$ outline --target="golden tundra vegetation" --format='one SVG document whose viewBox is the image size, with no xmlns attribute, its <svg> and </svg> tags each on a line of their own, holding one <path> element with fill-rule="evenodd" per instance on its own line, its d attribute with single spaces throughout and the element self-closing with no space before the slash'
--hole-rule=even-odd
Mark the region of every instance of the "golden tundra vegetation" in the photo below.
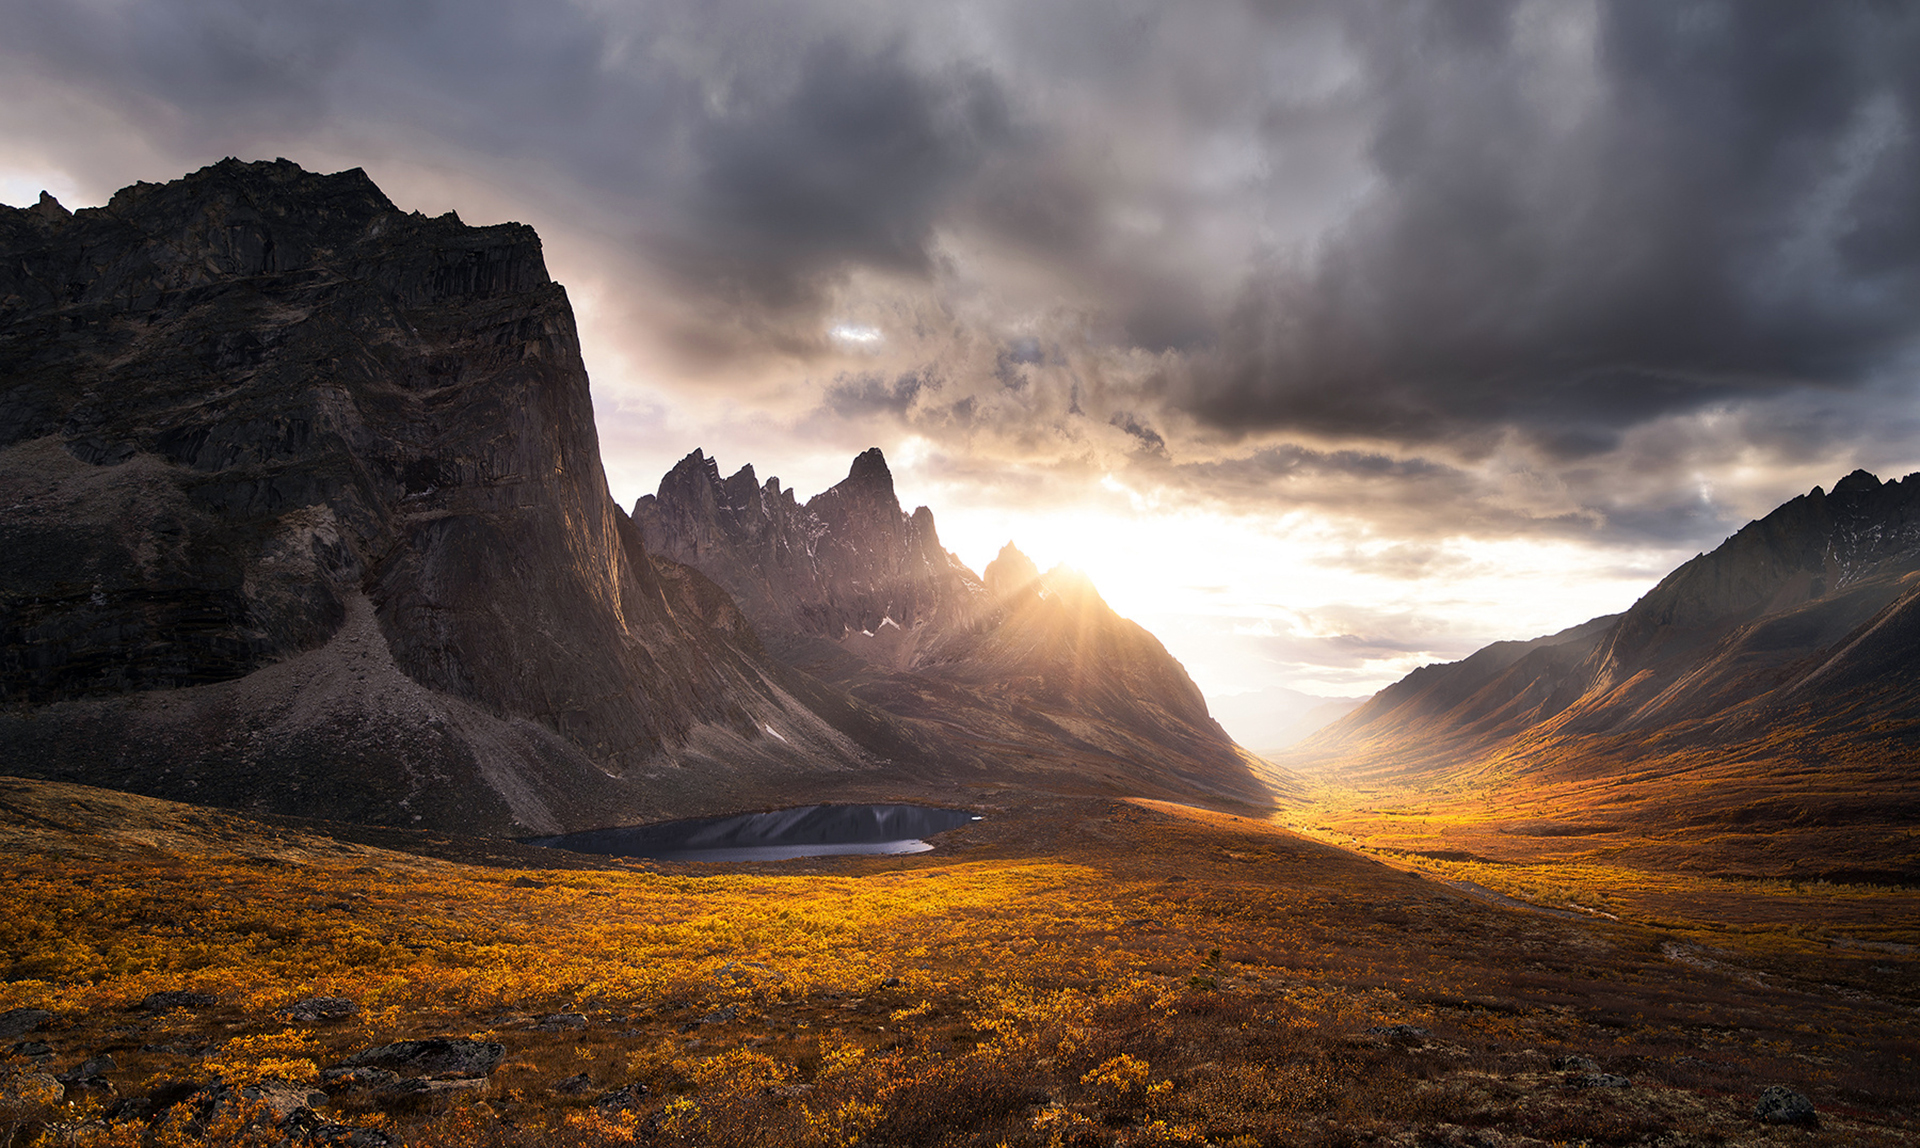
<svg viewBox="0 0 1920 1148">
<path fill-rule="evenodd" d="M 1414 873 L 1283 829 L 1278 819 L 1143 802 L 985 792 L 969 803 L 987 819 L 941 837 L 934 853 L 728 867 L 623 863 L 397 830 L 382 837 L 272 821 L 71 786 L 0 778 L 0 1009 L 45 1013 L 0 1065 L 0 1144 L 11 1145 L 899 1145 L 1064 1146 L 1913 1144 L 1920 1135 L 1920 898 L 1912 889 L 1794 885 L 1686 875 L 1659 904 L 1607 891 L 1619 874 L 1589 863 L 1568 888 L 1511 888 L 1516 901 L 1477 890 L 1499 866 Z M 330 1069 L 369 1047 L 443 1036 L 501 1045 L 499 1063 L 469 1087 L 407 1091 L 360 1086 Z M 1777 1083 L 1812 1098 L 1818 1127 L 1763 1124 L 1752 1116 L 1760 1091 Z M 303 1098 L 291 1115 L 240 1090 L 264 1084 Z M 309 998 L 344 998 L 353 1008 L 317 1019 L 292 1007 Z M 154 993 L 198 994 L 176 1008 L 154 1007 Z"/>
</svg>

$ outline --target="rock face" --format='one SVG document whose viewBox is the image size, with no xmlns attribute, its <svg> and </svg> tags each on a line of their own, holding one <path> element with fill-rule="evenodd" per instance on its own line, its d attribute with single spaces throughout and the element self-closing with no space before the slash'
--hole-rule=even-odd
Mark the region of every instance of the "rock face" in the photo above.
<svg viewBox="0 0 1920 1148">
<path fill-rule="evenodd" d="M 776 656 L 903 721 L 934 728 L 933 752 L 955 772 L 1050 778 L 1050 782 L 1137 793 L 1198 792 L 1264 802 L 1272 795 L 1251 773 L 1246 757 L 1209 716 L 1203 696 L 1178 662 L 1146 630 L 1114 613 L 1083 575 L 1062 567 L 1044 574 L 1010 543 L 979 577 L 940 545 L 931 510 L 902 511 L 882 452 L 875 447 L 856 457 L 845 480 L 802 504 L 774 478 L 760 486 L 750 466 L 722 479 L 718 465 L 697 449 L 666 474 L 656 495 L 641 497 L 632 513 L 649 549 L 695 567 L 727 589 Z"/>
<path fill-rule="evenodd" d="M 638 532 L 607 494 L 573 319 L 563 288 L 548 279 L 536 234 L 519 224 L 478 227 L 401 212 L 358 170 L 321 177 L 291 164 L 225 161 L 169 184 L 127 187 L 102 209 L 0 209 L 0 666 L 0 770 L 201 801 L 479 831 L 549 831 L 708 807 L 720 791 L 779 771 L 844 769 L 869 757 L 781 687 L 739 610 L 700 574 L 645 555 Z"/>
</svg>

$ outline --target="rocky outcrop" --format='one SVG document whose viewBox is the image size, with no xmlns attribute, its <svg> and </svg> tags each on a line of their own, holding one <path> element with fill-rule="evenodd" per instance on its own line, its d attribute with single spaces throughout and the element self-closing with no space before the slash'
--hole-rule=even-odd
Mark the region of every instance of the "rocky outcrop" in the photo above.
<svg viewBox="0 0 1920 1148">
<path fill-rule="evenodd" d="M 225 161 L 169 184 L 130 186 L 101 209 L 0 209 L 0 733 L 0 770 L 281 812 L 510 832 L 560 829 L 712 807 L 726 791 L 784 771 L 836 771 L 868 761 L 865 753 L 782 687 L 746 621 L 723 594 L 695 572 L 646 555 L 637 529 L 608 497 L 574 323 L 564 290 L 548 278 L 537 235 L 519 223 L 482 227 L 400 211 L 358 170 L 322 177 L 291 164 Z"/>
<path fill-rule="evenodd" d="M 641 497 L 632 512 L 649 549 L 697 568 L 729 590 L 775 655 L 901 720 L 935 729 L 936 756 L 959 771 L 1134 793 L 1200 793 L 1265 802 L 1271 792 L 1251 774 L 1246 757 L 1208 714 L 1204 698 L 1175 658 L 1147 631 L 1115 613 L 1082 574 L 1063 567 L 1043 574 L 1011 542 L 979 577 L 941 546 L 930 509 L 902 511 L 882 452 L 875 447 L 856 457 L 845 480 L 802 504 L 774 478 L 759 486 L 751 466 L 723 479 L 716 462 L 697 449 L 666 474 L 656 495 Z"/>
</svg>

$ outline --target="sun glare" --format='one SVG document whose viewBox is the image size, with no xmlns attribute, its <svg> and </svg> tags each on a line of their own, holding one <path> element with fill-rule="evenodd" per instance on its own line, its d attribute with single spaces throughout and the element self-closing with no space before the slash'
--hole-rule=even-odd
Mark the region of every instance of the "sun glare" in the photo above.
<svg viewBox="0 0 1920 1148">
<path fill-rule="evenodd" d="M 1491 641 L 1538 637 L 1629 606 L 1670 562 L 1650 554 L 1645 563 L 1622 563 L 1616 554 L 1601 563 L 1590 549 L 1573 544 L 1462 538 L 1437 540 L 1417 553 L 1353 534 L 1350 524 L 1298 514 L 1257 521 L 1198 512 L 1157 510 L 1146 497 L 1125 489 L 1126 503 L 1037 510 L 991 507 L 946 509 L 939 519 L 942 541 L 978 572 L 1011 540 L 1043 570 L 1061 563 L 1083 571 L 1115 611 L 1145 626 L 1165 643 L 1208 695 L 1232 694 L 1275 681 L 1312 693 L 1362 694 L 1380 688 L 1425 663 L 1456 660 Z M 1341 675 L 1296 677 L 1319 655 L 1345 667 Z"/>
<path fill-rule="evenodd" d="M 873 347 L 883 340 L 882 332 L 875 327 L 851 324 L 838 324 L 830 329 L 829 334 L 832 338 L 839 342 L 865 348 Z"/>
</svg>

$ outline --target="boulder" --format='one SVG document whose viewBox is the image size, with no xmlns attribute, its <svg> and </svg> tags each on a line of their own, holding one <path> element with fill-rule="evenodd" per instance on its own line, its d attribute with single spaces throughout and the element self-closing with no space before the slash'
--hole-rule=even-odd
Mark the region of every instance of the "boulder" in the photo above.
<svg viewBox="0 0 1920 1148">
<path fill-rule="evenodd" d="M 385 1069 L 404 1076 L 442 1079 L 484 1077 L 494 1071 L 504 1057 L 505 1049 L 501 1044 L 461 1038 L 432 1038 L 421 1040 L 407 1040 L 363 1050 L 343 1062 L 344 1067 Z"/>
<path fill-rule="evenodd" d="M 313 1106 L 326 1104 L 329 1099 L 326 1094 L 303 1086 L 282 1081 L 264 1081 L 225 1091 L 214 1103 L 215 1112 L 236 1100 L 260 1106 L 271 1113 L 276 1122 L 285 1121 L 299 1113 L 308 1112 Z"/>
<path fill-rule="evenodd" d="M 593 1086 L 590 1076 L 584 1072 L 560 1081 L 552 1090 L 558 1095 L 582 1095 L 592 1090 Z"/>
<path fill-rule="evenodd" d="M 68 1071 L 56 1075 L 56 1079 L 63 1084 L 100 1076 L 115 1070 L 117 1066 L 112 1056 L 102 1056 L 89 1058 Z"/>
<path fill-rule="evenodd" d="M 104 1102 L 112 1101 L 118 1097 L 118 1088 L 104 1076 L 95 1075 L 79 1078 L 65 1082 L 64 1096 L 67 1101 L 72 1102 L 88 1099 Z"/>
<path fill-rule="evenodd" d="M 45 1025 L 52 1017 L 52 1013 L 41 1009 L 23 1007 L 11 1009 L 0 1014 L 0 1039 L 4 1039 L 23 1036 L 36 1031 Z"/>
<path fill-rule="evenodd" d="M 637 1111 L 642 1107 L 643 1099 L 649 1091 L 646 1085 L 636 1082 L 602 1094 L 593 1103 L 595 1108 L 605 1114 L 611 1115 L 627 1111 Z"/>
<path fill-rule="evenodd" d="M 52 1104 L 60 1100 L 63 1094 L 63 1085 L 54 1076 L 44 1073 L 21 1073 L 0 1080 L 0 1102 Z"/>
<path fill-rule="evenodd" d="M 1770 1085 L 1763 1090 L 1753 1112 L 1754 1117 L 1764 1123 L 1808 1126 L 1813 1127 L 1818 1125 L 1819 1119 L 1813 1104 L 1805 1095 L 1783 1085 Z"/>
<path fill-rule="evenodd" d="M 163 1013 L 177 1009 L 202 1009 L 216 1005 L 216 998 L 209 994 L 176 990 L 151 993 L 140 1002 L 139 1009 L 152 1013 Z"/>
<path fill-rule="evenodd" d="M 311 997 L 296 1002 L 285 1010 L 287 1018 L 294 1023 L 306 1024 L 349 1020 L 359 1013 L 359 1006 L 350 999 L 338 997 Z"/>
<path fill-rule="evenodd" d="M 571 1013 L 543 1015 L 537 1026 L 541 1031 L 555 1031 L 584 1029 L 588 1023 L 588 1019 L 584 1014 Z"/>
</svg>

